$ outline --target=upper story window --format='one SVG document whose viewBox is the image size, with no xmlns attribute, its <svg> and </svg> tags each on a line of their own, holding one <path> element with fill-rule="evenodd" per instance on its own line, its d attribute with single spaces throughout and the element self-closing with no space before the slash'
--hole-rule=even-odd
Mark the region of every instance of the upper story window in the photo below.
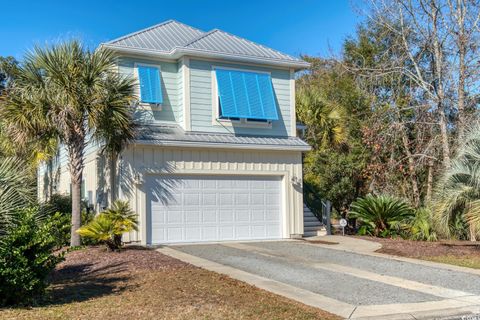
<svg viewBox="0 0 480 320">
<path fill-rule="evenodd" d="M 218 100 L 218 118 L 236 121 L 259 123 L 268 123 L 273 120 L 278 120 L 277 106 L 273 89 L 271 77 L 269 73 L 236 70 L 219 68 L 215 68 L 215 72 Z"/>
<path fill-rule="evenodd" d="M 163 98 L 161 86 L 161 81 L 160 68 L 156 66 L 144 65 L 138 64 L 137 66 L 139 83 L 140 85 L 140 102 L 144 103 L 155 104 L 163 104 Z"/>
</svg>

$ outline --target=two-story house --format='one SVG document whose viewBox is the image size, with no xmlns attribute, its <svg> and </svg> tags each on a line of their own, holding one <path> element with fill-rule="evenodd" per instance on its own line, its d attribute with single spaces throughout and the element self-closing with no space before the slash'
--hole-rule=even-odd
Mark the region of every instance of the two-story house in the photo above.
<svg viewBox="0 0 480 320">
<path fill-rule="evenodd" d="M 118 165 L 117 185 L 109 187 L 99 149 L 93 145 L 87 148 L 83 193 L 86 200 L 97 209 L 105 205 L 109 188 L 115 188 L 119 198 L 128 200 L 139 216 L 140 230 L 125 236 L 125 241 L 139 241 L 143 244 L 260 239 L 273 239 L 297 237 L 303 235 L 302 153 L 310 147 L 296 136 L 295 97 L 295 72 L 309 67 L 307 62 L 217 29 L 206 32 L 175 21 L 168 21 L 102 44 L 102 48 L 114 51 L 118 59 L 118 72 L 135 77 L 138 81 L 138 103 L 134 107 L 135 120 L 141 124 L 139 138 L 121 154 Z M 47 170 L 39 171 L 39 194 L 43 195 L 55 179 L 55 192 L 69 193 L 69 179 L 64 155 L 60 155 L 57 175 Z"/>
</svg>

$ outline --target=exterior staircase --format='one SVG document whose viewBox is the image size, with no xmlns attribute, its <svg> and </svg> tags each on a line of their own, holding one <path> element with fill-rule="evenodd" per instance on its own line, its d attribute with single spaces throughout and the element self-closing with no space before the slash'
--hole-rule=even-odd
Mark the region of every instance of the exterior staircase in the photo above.
<svg viewBox="0 0 480 320">
<path fill-rule="evenodd" d="M 303 236 L 306 237 L 318 236 L 322 236 L 327 234 L 325 226 L 318 219 L 304 203 L 304 232 Z"/>
</svg>

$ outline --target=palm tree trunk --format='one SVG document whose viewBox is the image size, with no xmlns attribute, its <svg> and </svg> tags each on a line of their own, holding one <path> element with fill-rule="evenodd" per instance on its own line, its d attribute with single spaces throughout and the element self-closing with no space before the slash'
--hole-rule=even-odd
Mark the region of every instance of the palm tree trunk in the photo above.
<svg viewBox="0 0 480 320">
<path fill-rule="evenodd" d="M 69 164 L 72 189 L 71 188 L 72 208 L 72 220 L 70 245 L 73 247 L 81 245 L 80 235 L 76 232 L 81 226 L 81 187 L 84 164 L 83 154 L 84 152 L 84 138 L 80 135 L 73 137 L 66 146 L 69 157 Z"/>
<path fill-rule="evenodd" d="M 116 190 L 117 192 L 116 185 L 117 164 L 118 155 L 115 152 L 110 155 L 110 173 L 109 171 L 110 177 L 110 191 L 111 189 L 110 196 L 110 204 L 111 206 L 116 199 L 117 197 Z"/>
<path fill-rule="evenodd" d="M 81 226 L 81 178 L 78 182 L 77 178 L 76 181 L 72 181 L 72 195 L 71 193 L 72 201 L 72 210 L 71 235 L 70 246 L 73 247 L 80 246 L 81 244 L 80 236 L 76 232 Z"/>
</svg>

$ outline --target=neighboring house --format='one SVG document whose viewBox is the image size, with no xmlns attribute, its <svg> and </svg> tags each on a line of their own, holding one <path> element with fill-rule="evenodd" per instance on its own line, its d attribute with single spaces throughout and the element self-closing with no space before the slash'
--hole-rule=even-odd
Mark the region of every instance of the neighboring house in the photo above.
<svg viewBox="0 0 480 320">
<path fill-rule="evenodd" d="M 139 83 L 138 92 L 139 101 L 135 107 L 135 118 L 141 125 L 139 139 L 122 153 L 118 166 L 118 197 L 129 200 L 134 210 L 139 214 L 140 230 L 125 236 L 125 241 L 139 241 L 143 244 L 235 240 L 288 238 L 301 236 L 303 231 L 302 153 L 311 148 L 296 136 L 295 97 L 295 72 L 307 68 L 309 64 L 299 59 L 216 29 L 206 32 L 175 21 L 168 21 L 103 44 L 103 48 L 113 50 L 118 57 L 118 72 L 138 78 Z M 97 146 L 88 145 L 84 178 L 83 196 L 97 211 L 108 205 L 109 180 L 105 176 L 105 163 Z M 44 198 L 48 190 L 68 194 L 70 186 L 65 154 L 61 153 L 56 167 L 58 175 L 45 168 L 39 169 L 39 196 Z"/>
</svg>

